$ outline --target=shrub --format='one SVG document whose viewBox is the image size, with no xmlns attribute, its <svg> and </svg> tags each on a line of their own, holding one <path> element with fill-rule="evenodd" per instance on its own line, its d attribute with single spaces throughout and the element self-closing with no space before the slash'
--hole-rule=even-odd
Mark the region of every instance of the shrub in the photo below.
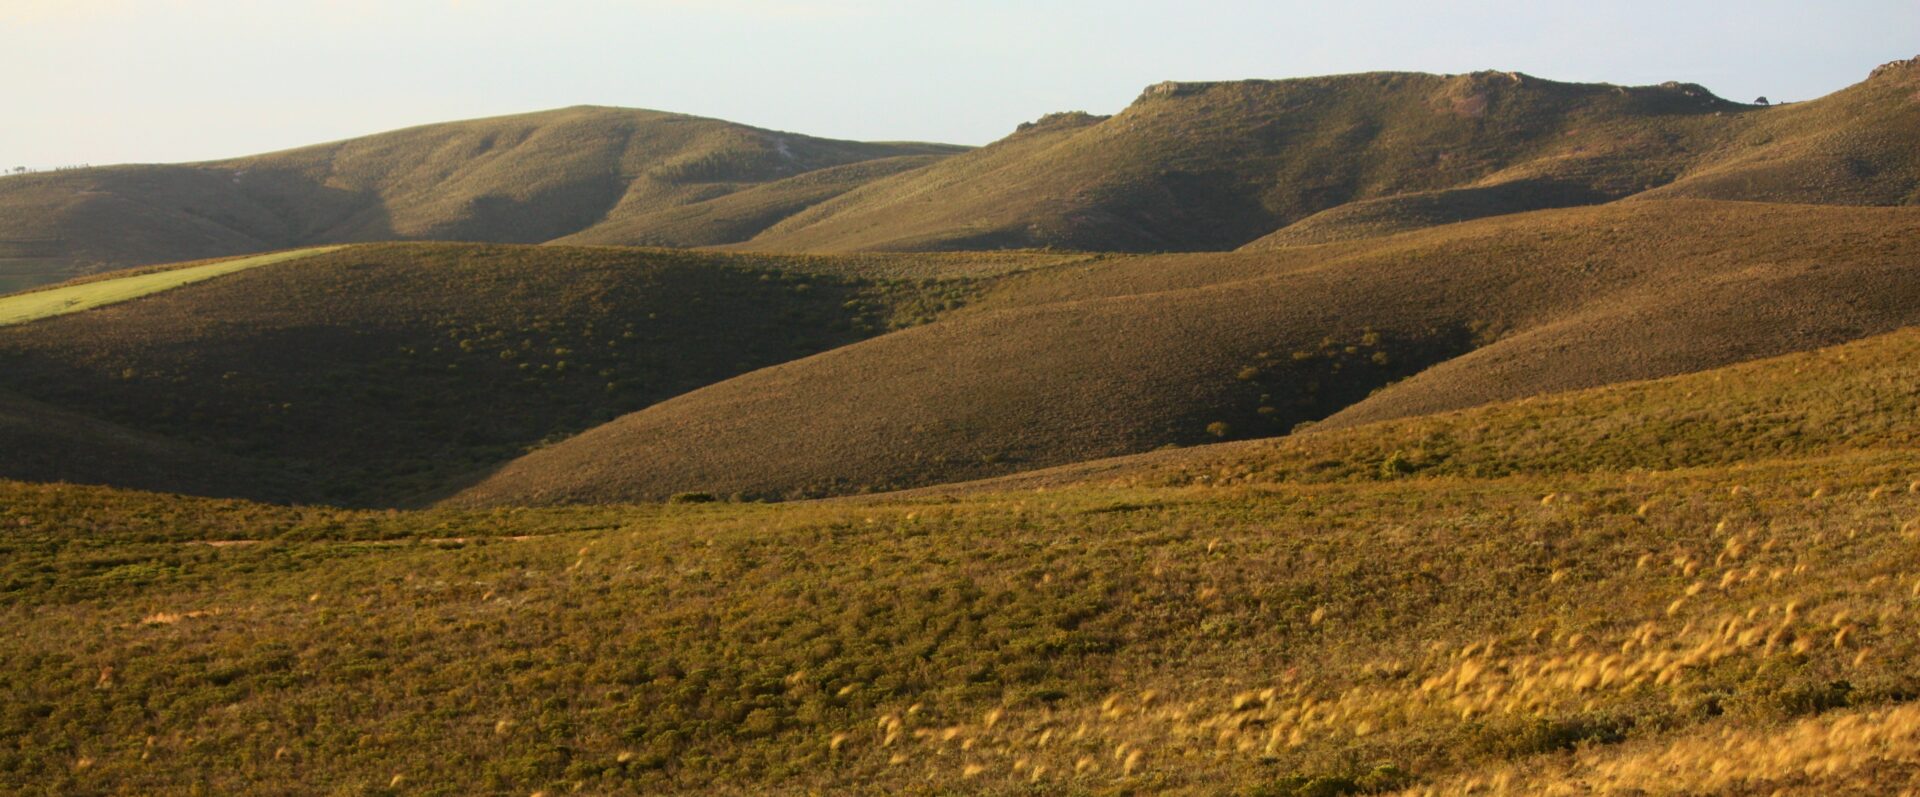
<svg viewBox="0 0 1920 797">
<path fill-rule="evenodd" d="M 1253 788 L 1243 793 L 1250 797 L 1339 797 L 1358 794 L 1375 794 L 1402 789 L 1412 784 L 1411 775 L 1388 763 L 1358 775 L 1291 775 Z"/>
<path fill-rule="evenodd" d="M 669 499 L 668 503 L 677 504 L 693 504 L 712 503 L 718 500 L 715 495 L 705 492 L 682 492 L 673 494 Z"/>
<path fill-rule="evenodd" d="M 1556 718 L 1535 718 L 1509 724 L 1485 727 L 1480 734 L 1480 749 L 1510 758 L 1520 758 L 1538 754 L 1569 751 L 1583 743 L 1611 744 L 1624 740 L 1633 723 L 1628 718 L 1593 714 L 1581 714 L 1575 716 Z"/>
<path fill-rule="evenodd" d="M 1379 473 L 1382 479 L 1391 479 L 1414 472 L 1419 467 L 1406 457 L 1402 451 L 1397 450 L 1389 454 L 1380 464 Z"/>
</svg>

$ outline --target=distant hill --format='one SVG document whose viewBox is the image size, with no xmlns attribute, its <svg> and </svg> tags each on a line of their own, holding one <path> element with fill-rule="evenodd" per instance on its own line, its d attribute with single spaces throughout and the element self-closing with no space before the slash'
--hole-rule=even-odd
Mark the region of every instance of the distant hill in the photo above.
<svg viewBox="0 0 1920 797">
<path fill-rule="evenodd" d="M 986 147 L 836 141 L 669 113 L 595 106 L 433 125 L 281 152 L 198 164 L 105 167 L 0 179 L 0 291 L 110 268 L 339 242 L 429 240 L 728 248 L 789 252 L 918 251 L 1054 248 L 1084 251 L 1173 252 L 1308 245 L 1362 238 L 1491 216 L 1636 198 L 1699 198 L 1815 204 L 1898 205 L 1920 202 L 1920 164 L 1910 144 L 1920 132 L 1919 66 L 1896 61 L 1856 86 L 1813 101 L 1768 107 L 1729 102 L 1692 83 L 1632 87 L 1558 82 L 1507 71 L 1465 74 L 1371 73 L 1297 79 L 1155 84 L 1116 116 L 1053 113 Z"/>
<path fill-rule="evenodd" d="M 0 178 L 0 279 L 16 287 L 114 267 L 230 255 L 320 243 L 421 239 L 537 243 L 579 234 L 591 242 L 702 244 L 743 240 L 787 213 L 890 171 L 926 163 L 963 148 L 940 145 L 857 143 L 763 130 L 716 120 L 643 110 L 579 106 L 555 111 L 425 126 L 264 155 L 193 164 L 114 166 Z M 675 208 L 700 207 L 760 186 L 726 205 L 724 213 L 672 215 Z M 833 169 L 878 159 L 892 164 L 865 170 Z M 833 176 L 780 185 L 822 170 Z M 656 227 L 645 219 L 666 216 Z"/>
<path fill-rule="evenodd" d="M 1655 157 L 1663 164 L 1646 173 L 1648 189 L 1631 195 L 1631 199 L 1701 198 L 1789 203 L 1892 206 L 1920 204 L 1920 158 L 1910 144 L 1920 135 L 1919 66 L 1899 61 L 1874 72 L 1868 80 L 1818 100 L 1759 109 L 1748 106 L 1717 112 L 1692 128 L 1618 129 L 1615 144 L 1632 144 L 1607 157 L 1596 157 L 1611 145 L 1580 140 L 1589 131 L 1570 127 L 1565 135 L 1579 142 L 1557 154 L 1516 165 L 1467 185 L 1387 196 L 1344 204 L 1287 225 L 1246 245 L 1251 249 L 1310 244 L 1382 234 L 1525 210 L 1610 200 L 1619 194 L 1587 184 L 1585 176 L 1568 179 L 1568 171 L 1617 176 L 1647 166 L 1613 158 Z M 1699 87 L 1681 86 L 1682 94 L 1700 92 Z"/>
<path fill-rule="evenodd" d="M 1797 206 L 1675 200 L 1536 212 L 1336 245 L 1254 252 L 1123 258 L 1011 275 L 971 307 L 939 321 L 737 377 L 682 395 L 517 460 L 457 498 L 460 503 L 501 504 L 648 500 L 686 491 L 773 497 L 833 495 L 928 485 L 1177 445 L 1281 435 L 1310 420 L 1332 427 L 1444 411 L 1502 400 L 1685 372 L 1840 342 L 1920 322 L 1920 209 Z"/>
<path fill-rule="evenodd" d="M 763 250 L 960 249 L 1049 246 L 1108 251 L 1192 251 L 1323 243 L 1522 211 L 1600 203 L 1640 194 L 1832 204 L 1912 203 L 1920 175 L 1910 143 L 1920 131 L 1920 104 L 1912 101 L 1912 67 L 1886 68 L 1859 86 L 1816 101 L 1771 109 L 1728 102 L 1695 85 L 1674 83 L 1640 87 L 1563 83 L 1505 71 L 1454 75 L 1375 73 L 1291 80 L 1159 84 L 1111 119 L 1083 115 L 1052 118 L 981 150 L 866 185 L 790 217 L 744 245 Z"/>
</svg>

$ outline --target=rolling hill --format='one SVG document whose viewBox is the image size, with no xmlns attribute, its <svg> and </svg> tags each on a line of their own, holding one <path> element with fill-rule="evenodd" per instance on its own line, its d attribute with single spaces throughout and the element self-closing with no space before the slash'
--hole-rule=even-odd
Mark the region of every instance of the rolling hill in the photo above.
<svg viewBox="0 0 1920 797">
<path fill-rule="evenodd" d="M 1292 80 L 1157 84 L 1113 118 L 1074 115 L 1050 118 L 989 147 L 863 186 L 781 221 L 744 246 L 764 250 L 959 249 L 1053 246 L 1091 250 L 1187 251 L 1316 244 L 1530 210 L 1594 204 L 1636 195 L 1845 204 L 1910 204 L 1920 180 L 1910 143 L 1920 131 L 1920 105 L 1912 97 L 1915 66 L 1896 63 L 1859 85 L 1819 100 L 1770 109 L 1727 102 L 1696 85 L 1673 83 L 1642 87 L 1561 83 L 1505 71 L 1454 75 L 1375 73 Z"/>
<path fill-rule="evenodd" d="M 1633 474 L 1731 466 L 1770 458 L 1820 459 L 1863 453 L 1909 453 L 1920 448 L 1920 391 L 1920 327 L 1911 326 L 1848 344 L 1741 363 L 1707 371 L 1502 402 L 1461 410 L 1335 428 L 1329 423 L 1282 438 L 1231 442 L 1083 462 L 972 482 L 933 486 L 903 493 L 913 497 L 1001 493 L 1083 486 L 1115 488 L 1300 484 L 1408 479 L 1548 478 L 1591 473 Z"/>
<path fill-rule="evenodd" d="M 747 374 L 681 395 L 515 461 L 455 499 L 464 505 L 654 500 L 687 490 L 766 497 L 820 496 L 915 487 L 1216 439 L 1279 436 L 1310 420 L 1332 427 L 1448 410 L 1507 399 L 1692 371 L 1849 340 L 1920 322 L 1920 211 L 1672 200 L 1519 214 L 1345 244 L 1252 252 L 1120 258 L 1008 276 L 968 308 L 942 320 Z"/>
<path fill-rule="evenodd" d="M 123 266 L 223 256 L 326 243 L 419 239 L 535 243 L 583 233 L 590 242 L 694 244 L 742 240 L 788 212 L 869 179 L 961 150 L 947 145 L 849 143 L 764 130 L 703 118 L 634 109 L 577 107 L 547 112 L 432 125 L 270 154 L 195 164 L 114 166 L 0 178 L 0 275 L 17 287 Z M 876 160 L 892 162 L 866 169 L 833 169 Z M 716 207 L 715 201 L 750 189 L 760 189 Z M 823 169 L 830 175 L 780 185 Z"/>
<path fill-rule="evenodd" d="M 660 250 L 453 244 L 385 244 L 350 247 L 177 287 L 132 301 L 0 328 L 0 369 L 17 404 L 0 405 L 0 473 L 13 478 L 72 480 L 271 500 L 388 505 L 446 488 L 474 471 L 518 455 L 532 444 L 578 431 L 714 381 L 930 319 L 967 301 L 985 275 L 1062 260 L 1044 255 L 797 257 L 707 254 Z M 135 443 L 163 454 L 146 465 L 123 461 Z M 60 423 L 44 422 L 56 406 Z"/>
<path fill-rule="evenodd" d="M 1163 255 L 670 254 L 612 249 L 377 249 L 381 279 L 353 279 L 342 254 L 0 334 L 0 357 L 17 397 L 216 458 L 253 462 L 169 484 L 38 459 L 9 472 L 261 499 L 388 505 L 422 500 L 479 480 L 455 500 L 476 503 L 657 500 L 685 491 L 777 499 L 908 488 L 1182 445 L 1285 434 L 1310 421 L 1333 428 L 1688 371 L 1849 340 L 1912 323 L 1912 212 L 1897 205 L 1914 189 L 1907 150 L 1916 67 L 1902 62 L 1826 99 L 1767 109 L 1724 103 L 1694 86 L 1621 87 L 1556 83 L 1510 73 L 1441 76 L 1394 74 L 1157 87 L 1116 117 L 1058 113 L 976 152 L 800 139 L 687 117 L 597 107 L 423 128 L 220 164 L 223 188 L 303 217 L 320 204 L 291 198 L 318 179 L 378 200 L 380 221 L 356 209 L 294 238 L 419 236 L 812 249 L 1046 245 L 1244 250 Z M 609 303 L 622 263 L 675 263 L 671 286 Z M 628 330 L 671 305 L 678 320 L 641 350 L 558 338 Z M 568 351 L 526 363 L 473 360 L 483 345 L 445 325 L 467 325 L 528 351 Z M 1048 197 L 1065 184 L 1091 204 L 1010 237 L 979 225 L 1068 208 Z M 592 175 L 609 168 L 632 177 L 593 214 L 573 215 Z M 97 170 L 0 180 L 13 187 L 108 175 Z M 885 236 L 852 245 L 807 236 L 834 228 Z M 963 215 L 972 233 L 904 232 Z M 727 297 L 719 315 L 689 303 L 707 289 Z M 929 216 L 864 217 L 862 206 Z M 513 265 L 486 280 L 488 258 Z"/>
<path fill-rule="evenodd" d="M 1913 63 L 1897 61 L 1856 86 L 1817 100 L 1770 108 L 1730 103 L 1691 83 L 1635 87 L 1555 82 L 1508 71 L 1465 74 L 1372 73 L 1292 80 L 1158 84 L 1112 118 L 1076 112 L 1050 115 L 985 148 L 834 141 L 655 111 L 586 107 L 427 126 L 282 152 L 197 164 L 106 167 L 0 179 L 0 288 L 24 287 L 120 266 L 232 255 L 326 243 L 421 239 L 500 242 L 738 248 L 781 252 L 901 251 L 1060 248 L 1085 251 L 1211 251 L 1326 243 L 1530 210 L 1590 205 L 1632 197 L 1683 197 L 1823 204 L 1898 205 L 1920 200 L 1920 169 L 1908 144 L 1920 130 Z"/>
</svg>

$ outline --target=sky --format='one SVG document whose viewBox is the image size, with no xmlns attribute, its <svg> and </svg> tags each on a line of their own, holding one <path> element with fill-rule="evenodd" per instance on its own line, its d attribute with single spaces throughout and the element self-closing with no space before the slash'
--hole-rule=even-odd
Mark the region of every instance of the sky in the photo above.
<svg viewBox="0 0 1920 797">
<path fill-rule="evenodd" d="M 1292 77 L 1381 69 L 1453 73 L 1486 69 L 1516 70 L 1550 79 L 1640 84 L 1677 80 L 1698 83 L 1729 99 L 1809 100 L 1857 82 L 1879 63 L 1920 54 L 1920 0 L 1587 0 L 1583 2 L 1460 0 L 1306 2 L 1235 0 L 892 0 L 0 0 L 0 166 L 198 161 L 275 150 L 427 123 L 587 104 L 653 108 L 832 138 L 989 143 L 1023 122 L 1054 111 L 1116 112 L 1156 81 Z"/>
</svg>

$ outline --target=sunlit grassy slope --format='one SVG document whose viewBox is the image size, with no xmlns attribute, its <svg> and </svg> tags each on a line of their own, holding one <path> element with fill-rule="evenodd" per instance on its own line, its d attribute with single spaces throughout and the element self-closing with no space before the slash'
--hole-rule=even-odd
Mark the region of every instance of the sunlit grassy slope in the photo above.
<svg viewBox="0 0 1920 797">
<path fill-rule="evenodd" d="M 1920 792 L 1920 213 L 1919 183 L 1920 59 L 1822 100 L 1766 110 L 1724 102 L 1693 86 L 1581 86 L 1503 72 L 1156 86 L 1118 117 L 1054 114 L 983 150 L 828 141 L 667 114 L 593 107 L 446 125 L 214 164 L 94 170 L 0 180 L 0 281 L 120 262 L 391 237 L 864 250 L 1042 246 L 1242 252 L 769 255 L 584 246 L 388 243 L 314 252 L 278 268 L 192 263 L 0 299 L 28 317 L 0 329 L 0 795 L 1068 794 L 1317 797 L 1358 794 L 1838 795 Z M 82 305 L 130 286 L 166 287 L 132 302 Z"/>
<path fill-rule="evenodd" d="M 228 260 L 210 264 L 155 271 L 110 279 L 87 281 L 76 284 L 0 297 L 0 326 L 22 323 L 86 310 L 127 301 L 196 282 L 257 267 L 279 263 L 333 251 L 340 247 L 316 247 L 306 249 Z"/>
<path fill-rule="evenodd" d="M 1916 785 L 1920 568 L 1908 551 L 1920 540 L 1920 435 L 1909 389 L 1920 338 L 1907 331 L 1825 351 L 1635 386 L 1489 408 L 1422 430 L 1391 424 L 1308 436 L 1228 478 L 1004 486 L 998 492 L 781 505 L 688 504 L 478 512 L 345 512 L 62 486 L 0 483 L 0 678 L 11 698 L 0 706 L 0 784 L 19 794 L 254 792 L 407 793 L 879 793 L 1336 795 L 1380 792 L 1719 794 L 1885 793 Z M 1387 464 L 1438 428 L 1475 441 L 1411 469 Z M 1465 467 L 1536 449 L 1549 452 L 1507 469 Z M 1672 459 L 1620 460 L 1608 451 L 1665 449 Z M 1363 467 L 1320 467 L 1347 449 Z"/>
</svg>

